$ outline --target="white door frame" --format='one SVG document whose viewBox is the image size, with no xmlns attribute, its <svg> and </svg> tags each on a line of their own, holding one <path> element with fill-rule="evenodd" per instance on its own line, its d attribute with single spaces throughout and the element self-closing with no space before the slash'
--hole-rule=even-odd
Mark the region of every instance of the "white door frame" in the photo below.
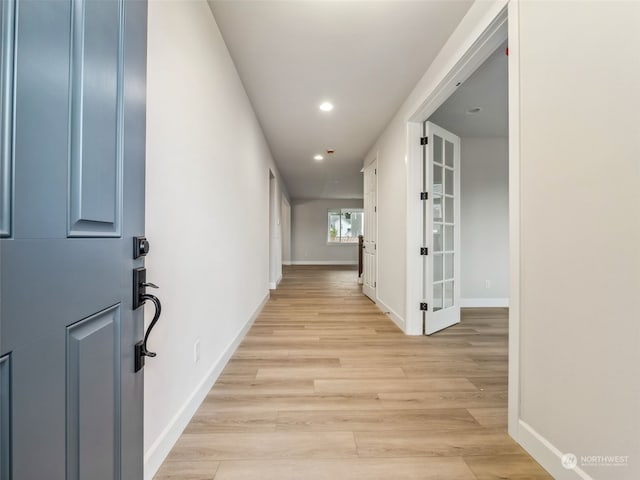
<svg viewBox="0 0 640 480">
<path fill-rule="evenodd" d="M 289 201 L 286 196 L 281 193 L 281 205 L 280 210 L 281 232 L 282 256 L 281 260 L 283 265 L 291 265 L 291 206 Z"/>
<path fill-rule="evenodd" d="M 508 103 L 509 107 L 509 239 L 510 282 L 509 341 L 508 429 L 511 437 L 517 437 L 520 387 L 519 381 L 520 307 L 520 159 L 519 88 L 518 1 L 511 1 L 507 4 L 497 5 L 493 17 L 485 29 L 470 36 L 457 53 L 458 62 L 448 68 L 443 69 L 440 79 L 430 90 L 424 101 L 407 122 L 407 242 L 406 269 L 407 273 L 406 324 L 405 333 L 412 335 L 422 335 L 422 315 L 418 307 L 422 299 L 422 265 L 420 255 L 422 221 L 420 196 L 421 186 L 420 182 L 422 155 L 420 140 L 422 133 L 422 125 L 481 64 L 509 37 L 509 57 L 508 61 L 509 81 Z"/>
</svg>

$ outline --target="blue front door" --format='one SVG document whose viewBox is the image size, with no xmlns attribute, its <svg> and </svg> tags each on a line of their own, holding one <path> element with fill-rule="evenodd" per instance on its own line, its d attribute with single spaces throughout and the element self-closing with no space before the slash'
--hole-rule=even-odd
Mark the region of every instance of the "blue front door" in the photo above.
<svg viewBox="0 0 640 480">
<path fill-rule="evenodd" d="M 142 259 L 133 260 L 132 237 L 144 234 L 145 77 L 146 59 L 146 3 L 142 1 L 107 0 L 1 0 L 0 230 L 0 475 L 3 480 L 138 480 L 142 478 L 143 372 L 134 372 L 134 344 L 142 338 L 142 309 L 132 311 L 132 270 L 142 265 Z"/>
</svg>

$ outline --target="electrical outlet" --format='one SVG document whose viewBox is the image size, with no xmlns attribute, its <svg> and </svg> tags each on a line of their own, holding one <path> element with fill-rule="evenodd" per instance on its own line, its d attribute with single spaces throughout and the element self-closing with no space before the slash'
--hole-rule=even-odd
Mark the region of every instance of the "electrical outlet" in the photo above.
<svg viewBox="0 0 640 480">
<path fill-rule="evenodd" d="M 490 289 L 491 287 L 491 281 L 489 280 L 485 280 L 485 289 Z"/>
<path fill-rule="evenodd" d="M 200 341 L 199 339 L 195 341 L 194 346 L 194 363 L 195 363 L 199 362 L 200 358 Z"/>
</svg>

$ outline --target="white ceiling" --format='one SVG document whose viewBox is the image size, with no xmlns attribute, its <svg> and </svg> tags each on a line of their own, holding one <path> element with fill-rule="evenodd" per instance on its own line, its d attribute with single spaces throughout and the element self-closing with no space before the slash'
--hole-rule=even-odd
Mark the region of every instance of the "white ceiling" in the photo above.
<svg viewBox="0 0 640 480">
<path fill-rule="evenodd" d="M 431 121 L 461 137 L 508 137 L 508 61 L 505 53 L 506 43 L 492 54 L 455 92 L 429 119 Z M 481 112 L 470 115 L 467 110 L 480 106 Z"/>
<path fill-rule="evenodd" d="M 290 0 L 226 1 L 208 0 L 213 13 L 258 117 L 277 164 L 292 198 L 362 198 L 362 179 L 360 171 L 365 155 L 429 65 L 470 6 L 471 0 L 426 0 L 364 1 Z M 328 113 L 319 111 L 318 106 L 325 99 L 334 103 L 335 109 Z M 317 163 L 312 157 L 321 152 L 326 160 Z M 337 152 L 331 157 L 324 152 L 333 147 Z"/>
</svg>

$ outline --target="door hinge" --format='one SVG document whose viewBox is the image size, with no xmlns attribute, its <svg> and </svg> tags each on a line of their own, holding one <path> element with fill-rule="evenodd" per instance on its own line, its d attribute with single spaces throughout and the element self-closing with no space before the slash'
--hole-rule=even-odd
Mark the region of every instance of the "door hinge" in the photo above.
<svg viewBox="0 0 640 480">
<path fill-rule="evenodd" d="M 377 169 L 374 169 L 374 175 L 377 175 Z"/>
<path fill-rule="evenodd" d="M 420 311 L 428 311 L 428 303 L 424 302 L 421 302 L 420 305 Z"/>
<path fill-rule="evenodd" d="M 374 288 L 377 287 L 377 282 L 374 282 Z"/>
<path fill-rule="evenodd" d="M 421 247 L 420 250 L 420 255 L 424 256 L 427 255 L 428 255 L 428 248 L 426 247 Z"/>
<path fill-rule="evenodd" d="M 377 206 L 374 206 L 374 212 L 377 212 Z"/>
<path fill-rule="evenodd" d="M 420 145 L 423 146 L 428 145 L 428 137 L 421 137 L 420 141 Z"/>
<path fill-rule="evenodd" d="M 420 199 L 423 200 L 428 200 L 428 192 L 421 192 L 420 195 Z"/>
</svg>

